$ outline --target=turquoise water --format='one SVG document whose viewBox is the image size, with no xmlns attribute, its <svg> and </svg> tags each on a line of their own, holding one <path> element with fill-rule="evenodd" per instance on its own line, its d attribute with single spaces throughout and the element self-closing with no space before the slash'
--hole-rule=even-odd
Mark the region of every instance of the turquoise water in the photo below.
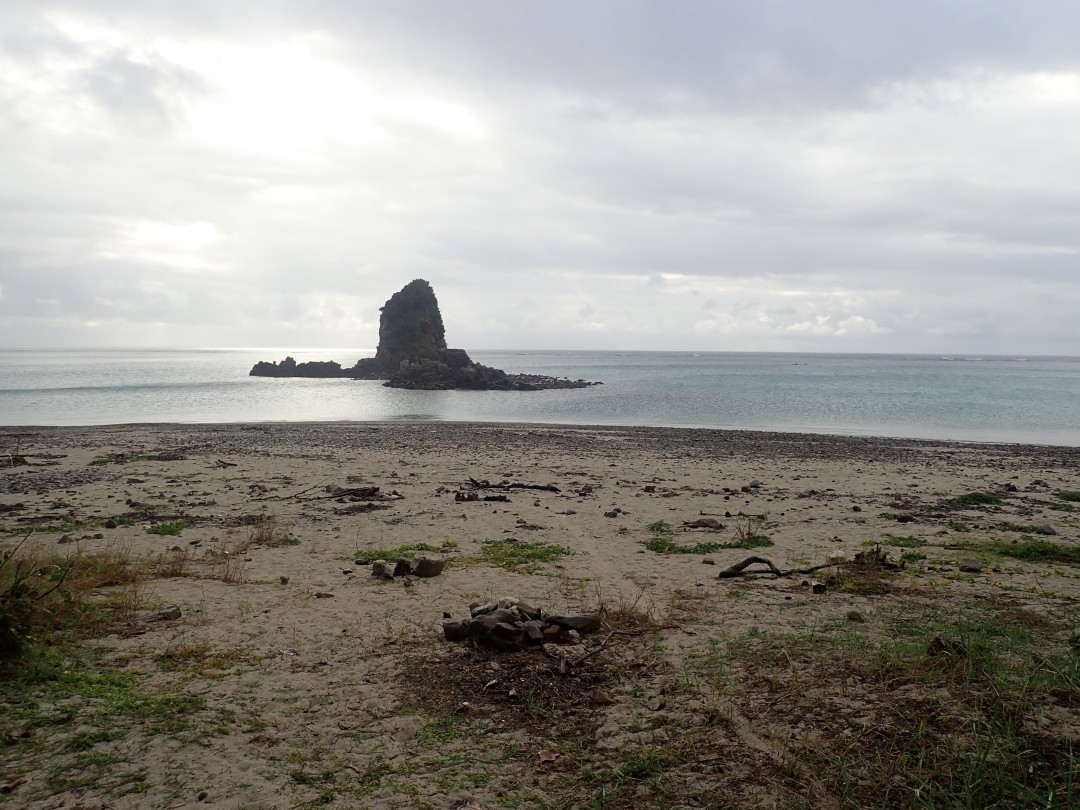
<svg viewBox="0 0 1080 810">
<path fill-rule="evenodd" d="M 65 351 L 0 351 L 0 425 L 91 425 L 136 422 L 313 421 L 326 420 L 429 420 L 713 427 L 986 441 L 1080 445 L 1080 358 L 1042 358 L 746 353 L 602 352 L 470 352 L 475 360 L 513 372 L 529 372 L 603 381 L 603 386 L 579 390 L 528 392 L 403 391 L 366 381 L 250 378 L 246 374 L 257 359 L 282 359 L 284 350 L 133 351 L 73 350 Z M 347 366 L 371 352 L 292 352 L 296 360 L 334 359 Z"/>
</svg>

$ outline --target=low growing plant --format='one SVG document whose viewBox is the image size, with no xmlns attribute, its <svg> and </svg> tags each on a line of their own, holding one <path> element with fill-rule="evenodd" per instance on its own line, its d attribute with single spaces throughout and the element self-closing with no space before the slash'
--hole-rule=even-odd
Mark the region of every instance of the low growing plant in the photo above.
<svg viewBox="0 0 1080 810">
<path fill-rule="evenodd" d="M 970 505 L 974 506 L 981 505 L 999 505 L 1003 503 L 1002 499 L 994 495 L 985 492 L 975 491 L 956 496 L 950 499 L 950 502 L 961 505 Z"/>
<path fill-rule="evenodd" d="M 168 521 L 154 524 L 148 530 L 149 533 L 162 536 L 176 536 L 180 535 L 184 527 L 183 521 Z"/>
</svg>

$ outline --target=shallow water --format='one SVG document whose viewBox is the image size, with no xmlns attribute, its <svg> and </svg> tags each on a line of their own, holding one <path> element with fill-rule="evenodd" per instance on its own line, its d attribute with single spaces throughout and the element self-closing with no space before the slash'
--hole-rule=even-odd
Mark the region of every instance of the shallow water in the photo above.
<svg viewBox="0 0 1080 810">
<path fill-rule="evenodd" d="M 0 351 L 0 425 L 90 425 L 135 422 L 314 421 L 326 420 L 432 420 L 712 427 L 1048 444 L 1080 445 L 1080 358 L 967 357 L 753 353 L 618 352 L 470 352 L 474 360 L 511 371 L 600 380 L 604 385 L 586 389 L 526 392 L 406 391 L 367 381 L 252 378 L 246 375 L 257 359 L 282 359 L 284 350 L 133 351 L 129 350 Z M 291 352 L 297 360 L 334 359 L 347 366 L 372 352 Z"/>
</svg>

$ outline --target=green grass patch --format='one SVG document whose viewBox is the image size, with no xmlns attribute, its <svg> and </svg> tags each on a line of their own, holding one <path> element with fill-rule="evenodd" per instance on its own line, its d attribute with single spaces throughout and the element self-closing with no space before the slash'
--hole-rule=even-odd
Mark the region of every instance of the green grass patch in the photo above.
<svg viewBox="0 0 1080 810">
<path fill-rule="evenodd" d="M 911 563 L 916 563 L 924 561 L 928 558 L 926 555 L 920 552 L 914 551 L 906 551 L 901 554 L 900 560 L 901 564 L 905 565 Z"/>
<path fill-rule="evenodd" d="M 883 544 L 889 546 L 903 548 L 917 548 L 927 545 L 927 541 L 923 538 L 915 536 L 902 536 L 887 534 Z"/>
<path fill-rule="evenodd" d="M 509 570 L 522 568 L 527 571 L 535 569 L 539 564 L 552 562 L 573 552 L 571 548 L 543 541 L 518 541 L 510 539 L 483 540 L 481 548 L 481 560 Z"/>
<path fill-rule="evenodd" d="M 447 553 L 457 551 L 459 547 L 458 541 L 448 539 L 439 545 L 422 542 L 407 544 L 396 547 L 356 549 L 355 557 L 364 557 L 374 560 L 395 560 L 405 557 L 415 556 L 415 552 Z"/>
<path fill-rule="evenodd" d="M 719 550 L 736 549 L 752 549 L 773 546 L 774 542 L 766 535 L 756 535 L 742 540 L 738 540 L 723 542 L 703 542 L 692 545 L 685 545 L 677 543 L 670 539 L 655 537 L 646 542 L 645 546 L 648 550 L 663 554 L 708 554 Z"/>
<path fill-rule="evenodd" d="M 417 734 L 417 741 L 423 748 L 435 748 L 460 738 L 463 734 L 463 722 L 459 716 L 449 715 L 431 721 L 423 726 Z"/>
<path fill-rule="evenodd" d="M 1080 546 L 1073 546 L 1048 540 L 1025 537 L 1013 542 L 998 541 L 992 544 L 989 549 L 1000 555 L 1023 560 L 1037 562 L 1061 562 L 1080 565 Z"/>
<path fill-rule="evenodd" d="M 971 531 L 970 526 L 964 522 L 960 521 L 953 521 L 949 523 L 949 529 L 958 533 L 966 533 Z"/>
<path fill-rule="evenodd" d="M 1063 501 L 1074 502 L 1080 502 L 1080 491 L 1064 490 L 1060 490 L 1056 495 L 1057 498 Z"/>
<path fill-rule="evenodd" d="M 714 642 L 714 649 L 689 660 L 690 676 L 737 707 L 756 700 L 755 722 L 769 728 L 792 728 L 793 719 L 813 714 L 817 735 L 803 739 L 797 733 L 785 738 L 783 774 L 812 774 L 819 804 L 855 808 L 887 807 L 899 810 L 927 810 L 939 807 L 1074 807 L 1080 786 L 1080 752 L 1066 729 L 1040 721 L 1049 704 L 1071 717 L 1080 699 L 1080 655 L 1062 646 L 1059 633 L 1070 621 L 998 602 L 950 600 L 937 602 L 910 600 L 879 611 L 875 618 L 883 633 L 871 636 L 853 627 L 732 636 Z M 861 701 L 870 732 L 851 742 L 850 722 L 843 712 L 854 696 Z M 669 754 L 663 768 L 665 782 L 674 783 L 695 770 Z M 689 762 L 717 735 L 704 732 L 679 743 Z M 742 785 L 722 782 L 713 789 L 717 795 Z M 904 697 L 889 695 L 898 682 L 905 685 Z M 724 703 L 719 704 L 720 723 L 724 721 Z M 642 802 L 640 806 L 671 806 Z"/>
<path fill-rule="evenodd" d="M 657 521 L 646 526 L 652 536 L 645 544 L 646 549 L 661 554 L 707 554 L 726 549 L 750 549 L 766 547 L 774 545 L 770 537 L 758 532 L 753 521 L 748 520 L 737 528 L 735 539 L 723 542 L 711 541 L 687 545 L 676 542 L 673 537 L 674 528 L 665 521 Z"/>
<path fill-rule="evenodd" d="M 985 492 L 975 491 L 950 498 L 950 502 L 955 504 L 968 506 L 991 505 L 1000 505 L 1003 503 L 1002 499 L 994 495 Z"/>
<path fill-rule="evenodd" d="M 148 530 L 149 533 L 164 536 L 179 536 L 186 525 L 181 521 L 167 521 L 152 525 Z"/>
<path fill-rule="evenodd" d="M 1076 510 L 1071 504 L 1067 503 L 1052 503 L 1047 506 L 1050 510 L 1062 512 L 1072 512 Z"/>
<path fill-rule="evenodd" d="M 0 738 L 20 741 L 5 748 L 5 766 L 14 773 L 44 769 L 46 793 L 88 787 L 118 796 L 143 791 L 141 774 L 119 767 L 129 760 L 109 744 L 132 735 L 169 735 L 184 744 L 203 743 L 207 737 L 224 732 L 231 723 L 224 712 L 209 710 L 203 696 L 187 693 L 174 682 L 151 687 L 148 675 L 105 663 L 101 654 L 53 647 L 33 649 L 20 670 L 0 683 L 7 711 L 0 712 Z M 138 751 L 140 745 L 127 742 L 126 747 Z M 35 797 L 20 794 L 20 800 L 28 801 Z M 26 731 L 32 735 L 22 742 Z"/>
</svg>

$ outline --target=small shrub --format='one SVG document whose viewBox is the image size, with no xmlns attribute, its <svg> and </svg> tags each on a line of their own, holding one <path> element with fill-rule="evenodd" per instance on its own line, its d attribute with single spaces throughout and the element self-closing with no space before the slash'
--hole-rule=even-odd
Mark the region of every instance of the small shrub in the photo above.
<svg viewBox="0 0 1080 810">
<path fill-rule="evenodd" d="M 653 535 L 645 544 L 646 549 L 661 554 L 708 554 L 719 550 L 760 548 L 774 545 L 773 541 L 766 535 L 759 533 L 757 523 L 749 517 L 745 522 L 737 526 L 734 539 L 726 542 L 701 542 L 691 545 L 683 545 L 673 540 L 673 527 L 664 521 L 658 521 L 647 526 Z"/>
<path fill-rule="evenodd" d="M 953 531 L 959 533 L 966 533 L 971 531 L 969 525 L 961 521 L 953 521 L 949 523 L 949 528 Z"/>
<path fill-rule="evenodd" d="M 143 567 L 134 563 L 127 547 L 111 546 L 91 554 L 76 553 L 69 556 L 26 548 L 27 534 L 16 548 L 0 559 L 0 661 L 14 659 L 31 646 L 35 638 L 54 639 L 66 634 L 77 634 L 97 629 L 111 610 L 127 614 L 139 604 L 145 579 Z M 91 598 L 91 592 L 98 588 L 124 586 L 124 590 L 107 604 Z"/>
<path fill-rule="evenodd" d="M 921 552 L 911 551 L 906 551 L 901 554 L 900 562 L 903 565 L 920 562 L 926 560 L 927 556 Z"/>
<path fill-rule="evenodd" d="M 1067 545 L 1047 540 L 1025 537 L 1018 541 L 993 543 L 991 549 L 1001 555 L 1023 560 L 1037 561 L 1062 562 L 1080 564 L 1080 547 Z"/>
<path fill-rule="evenodd" d="M 1075 511 L 1074 507 L 1067 503 L 1052 503 L 1048 505 L 1049 510 L 1064 512 L 1071 512 Z"/>
<path fill-rule="evenodd" d="M 1060 500 L 1072 502 L 1080 502 L 1080 491 L 1062 490 L 1057 493 L 1057 496 Z"/>
</svg>

